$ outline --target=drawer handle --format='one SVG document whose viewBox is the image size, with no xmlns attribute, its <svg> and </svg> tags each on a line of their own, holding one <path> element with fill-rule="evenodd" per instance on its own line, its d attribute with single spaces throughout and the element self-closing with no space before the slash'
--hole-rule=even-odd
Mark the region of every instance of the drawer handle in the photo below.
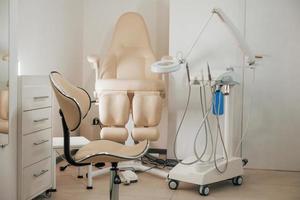
<svg viewBox="0 0 300 200">
<path fill-rule="evenodd" d="M 37 100 L 49 98 L 49 96 L 36 96 L 38 97 L 33 97 L 34 100 Z"/>
<path fill-rule="evenodd" d="M 33 174 L 34 177 L 36 178 L 44 174 L 50 170 L 42 170 L 41 172 L 37 174 Z"/>
<path fill-rule="evenodd" d="M 41 118 L 43 119 L 33 120 L 33 122 L 38 123 L 36 122 L 41 122 L 49 120 L 49 118 Z"/>
<path fill-rule="evenodd" d="M 37 146 L 38 145 L 40 145 L 49 141 L 50 140 L 42 140 L 39 142 L 34 142 L 33 144 Z"/>
</svg>

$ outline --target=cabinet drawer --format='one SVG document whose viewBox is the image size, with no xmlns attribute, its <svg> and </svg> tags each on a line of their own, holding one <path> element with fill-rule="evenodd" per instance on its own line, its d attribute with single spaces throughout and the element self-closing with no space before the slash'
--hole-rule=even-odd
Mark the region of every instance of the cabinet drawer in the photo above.
<svg viewBox="0 0 300 200">
<path fill-rule="evenodd" d="M 24 112 L 22 114 L 22 135 L 49 128 L 51 127 L 51 108 L 43 108 L 45 109 L 41 109 Z"/>
<path fill-rule="evenodd" d="M 28 199 L 32 196 L 48 189 L 51 187 L 51 159 L 49 158 L 24 169 L 23 171 L 22 192 L 22 198 L 23 200 Z"/>
<path fill-rule="evenodd" d="M 22 148 L 23 156 L 22 155 L 23 165 L 25 167 L 51 156 L 51 138 L 52 140 L 51 133 L 51 129 L 47 129 L 45 130 L 44 130 L 27 135 L 23 136 L 23 144 Z"/>
<path fill-rule="evenodd" d="M 22 87 L 22 111 L 32 110 L 35 109 L 49 107 L 51 106 L 51 88 L 47 85 L 37 85 L 39 86 L 31 85 L 26 85 Z"/>
</svg>

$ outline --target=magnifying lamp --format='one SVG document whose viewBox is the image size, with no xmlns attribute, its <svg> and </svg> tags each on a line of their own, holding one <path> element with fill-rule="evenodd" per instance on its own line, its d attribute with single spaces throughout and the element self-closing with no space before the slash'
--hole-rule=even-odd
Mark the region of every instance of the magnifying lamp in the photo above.
<svg viewBox="0 0 300 200">
<path fill-rule="evenodd" d="M 227 27 L 236 40 L 240 49 L 242 50 L 247 58 L 247 62 L 250 66 L 251 65 L 255 64 L 255 57 L 250 48 L 242 36 L 240 32 L 232 22 L 223 11 L 219 8 L 214 8 L 212 11 L 212 15 L 216 14 Z M 183 65 L 186 61 L 186 59 L 172 59 L 168 60 L 164 60 L 156 62 L 151 65 L 151 68 L 152 72 L 157 73 L 169 73 L 174 72 L 180 69 L 182 63 Z M 203 28 L 205 28 L 209 21 L 210 21 L 211 17 L 210 17 Z M 204 29 L 199 33 L 201 34 Z M 196 41 L 200 38 L 198 37 Z"/>
<path fill-rule="evenodd" d="M 151 65 L 151 71 L 155 73 L 169 73 L 173 72 L 178 71 L 183 63 L 183 62 L 180 61 L 176 59 L 172 59 L 170 60 L 163 60 L 156 62 Z"/>
</svg>

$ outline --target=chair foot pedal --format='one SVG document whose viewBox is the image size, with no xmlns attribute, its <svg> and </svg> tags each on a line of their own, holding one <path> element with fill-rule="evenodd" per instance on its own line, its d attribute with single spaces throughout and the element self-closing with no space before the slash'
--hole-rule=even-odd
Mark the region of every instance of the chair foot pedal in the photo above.
<svg viewBox="0 0 300 200">
<path fill-rule="evenodd" d="M 79 179 L 83 179 L 83 175 L 80 175 L 76 177 Z"/>
<path fill-rule="evenodd" d="M 86 189 L 88 190 L 92 190 L 93 188 L 93 186 L 87 186 Z"/>
</svg>

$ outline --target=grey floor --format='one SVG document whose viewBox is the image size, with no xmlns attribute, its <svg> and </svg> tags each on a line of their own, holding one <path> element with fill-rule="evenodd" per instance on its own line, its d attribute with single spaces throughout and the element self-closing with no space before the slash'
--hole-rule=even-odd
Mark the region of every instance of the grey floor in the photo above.
<svg viewBox="0 0 300 200">
<path fill-rule="evenodd" d="M 230 181 L 220 183 L 209 186 L 211 191 L 209 196 L 203 197 L 198 194 L 196 185 L 181 183 L 177 191 L 171 191 L 168 187 L 166 181 L 162 179 L 146 173 L 139 174 L 139 182 L 129 186 L 121 185 L 120 188 L 120 200 L 133 200 L 137 199 L 146 200 L 194 200 L 198 199 L 215 200 L 300 200 L 300 172 L 286 172 L 274 171 L 252 170 L 246 170 L 244 178 L 244 184 L 241 186 L 233 186 Z M 74 167 L 70 167 L 65 171 L 61 173 L 57 167 L 57 192 L 52 195 L 51 199 L 56 200 L 109 200 L 109 175 L 94 178 L 94 190 L 86 190 L 86 179 L 77 179 L 77 172 Z"/>
</svg>

